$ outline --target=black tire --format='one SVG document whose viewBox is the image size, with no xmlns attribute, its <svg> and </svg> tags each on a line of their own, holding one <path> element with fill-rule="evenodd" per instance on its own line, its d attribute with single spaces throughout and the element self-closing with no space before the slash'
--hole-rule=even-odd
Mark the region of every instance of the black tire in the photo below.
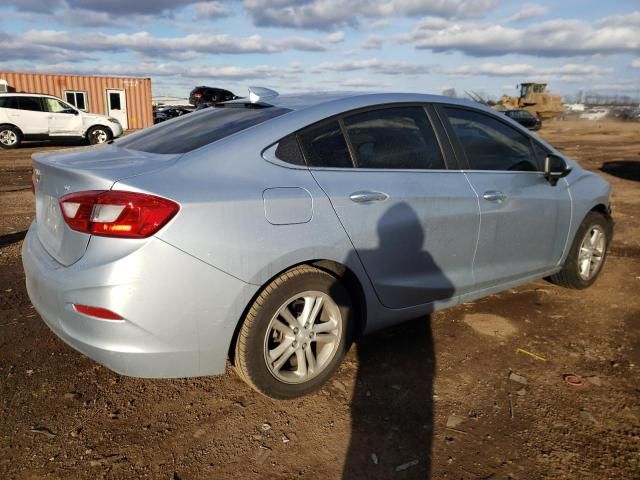
<svg viewBox="0 0 640 480">
<path fill-rule="evenodd" d="M 0 147 L 4 149 L 11 149 L 19 147 L 22 141 L 22 135 L 21 131 L 17 128 L 13 126 L 9 125 L 2 125 L 0 128 Z"/>
<path fill-rule="evenodd" d="M 265 287 L 255 300 L 245 317 L 238 334 L 235 346 L 234 366 L 240 377 L 250 386 L 261 394 L 276 399 L 293 399 L 309 393 L 320 387 L 333 375 L 349 348 L 352 340 L 353 326 L 352 316 L 353 312 L 352 303 L 348 292 L 341 282 L 329 273 L 304 264 L 282 274 Z M 342 321 L 341 335 L 336 345 L 333 356 L 313 377 L 302 383 L 286 383 L 275 376 L 267 365 L 268 332 L 272 319 L 286 302 L 300 292 L 317 291 L 328 295 L 339 311 Z M 308 348 L 312 349 L 310 340 Z"/>
<path fill-rule="evenodd" d="M 562 269 L 557 273 L 547 279 L 554 284 L 568 288 L 577 289 L 583 289 L 588 287 L 594 283 L 603 269 L 606 260 L 607 250 L 612 238 L 613 228 L 613 224 L 611 218 L 599 212 L 591 211 L 586 215 L 575 236 L 571 247 Z M 596 269 L 589 278 L 585 279 L 580 274 L 580 269 L 578 259 L 582 243 L 588 232 L 592 232 L 594 228 L 598 228 L 604 233 L 605 237 L 604 251 L 601 260 Z"/>
<path fill-rule="evenodd" d="M 93 145 L 105 143 L 112 139 L 113 137 L 111 130 L 107 127 L 102 126 L 98 125 L 90 128 L 87 132 L 86 137 L 89 144 Z"/>
</svg>

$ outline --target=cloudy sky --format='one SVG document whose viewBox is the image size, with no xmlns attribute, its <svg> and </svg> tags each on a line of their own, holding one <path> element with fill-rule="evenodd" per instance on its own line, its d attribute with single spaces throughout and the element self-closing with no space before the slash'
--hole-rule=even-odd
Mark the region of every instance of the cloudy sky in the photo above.
<svg viewBox="0 0 640 480">
<path fill-rule="evenodd" d="M 554 0 L 538 3 L 498 0 L 249 0 L 221 1 L 165 0 L 4 0 L 0 6 L 1 70 L 144 76 L 152 77 L 154 94 L 186 96 L 193 85 L 219 86 L 243 95 L 248 85 L 266 86 L 284 92 L 304 90 L 371 90 L 439 93 L 453 86 L 460 94 L 469 89 L 492 95 L 515 92 L 516 84 L 523 81 L 547 81 L 553 91 L 566 94 L 582 90 L 640 96 L 640 2 L 636 0 Z"/>
</svg>

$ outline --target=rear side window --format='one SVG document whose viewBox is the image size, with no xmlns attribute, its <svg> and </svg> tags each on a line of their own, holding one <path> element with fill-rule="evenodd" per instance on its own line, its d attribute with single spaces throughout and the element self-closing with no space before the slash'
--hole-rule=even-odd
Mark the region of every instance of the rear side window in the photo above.
<svg viewBox="0 0 640 480">
<path fill-rule="evenodd" d="M 349 168 L 353 166 L 346 142 L 339 125 L 338 121 L 332 121 L 303 130 L 299 135 L 300 140 L 305 153 L 307 163 L 309 167 L 320 167 Z"/>
<path fill-rule="evenodd" d="M 305 161 L 299 146 L 299 144 L 295 134 L 290 134 L 279 142 L 275 151 L 275 155 L 278 159 L 296 165 L 305 165 Z"/>
<path fill-rule="evenodd" d="M 445 110 L 449 121 L 468 159 L 471 170 L 528 171 L 540 171 L 539 166 L 533 153 L 529 138 L 522 133 L 492 117 L 481 113 L 463 109 L 448 107 Z"/>
<path fill-rule="evenodd" d="M 159 124 L 130 137 L 126 137 L 116 142 L 119 146 L 128 149 L 160 154 L 176 154 L 189 152 L 288 112 L 288 109 L 272 107 L 262 108 L 226 107 L 224 108 L 209 108 L 183 116 L 173 122 Z"/>
<path fill-rule="evenodd" d="M 358 168 L 405 169 L 445 169 L 444 161 L 435 135 L 423 108 L 419 107 L 395 107 L 370 111 L 349 116 L 344 119 L 347 134 L 354 150 Z"/>
<path fill-rule="evenodd" d="M 0 108 L 4 108 L 19 109 L 18 104 L 17 97 L 14 97 L 7 96 L 3 97 L 0 97 Z"/>
<path fill-rule="evenodd" d="M 22 110 L 35 111 L 43 111 L 42 103 L 41 98 L 37 97 L 27 97 L 19 96 L 18 99 L 19 108 Z"/>
</svg>

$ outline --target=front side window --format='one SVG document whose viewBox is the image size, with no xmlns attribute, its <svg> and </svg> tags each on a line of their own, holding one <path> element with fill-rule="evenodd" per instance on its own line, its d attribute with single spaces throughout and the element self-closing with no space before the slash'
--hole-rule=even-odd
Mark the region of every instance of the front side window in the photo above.
<svg viewBox="0 0 640 480">
<path fill-rule="evenodd" d="M 72 110 L 70 106 L 54 98 L 50 98 L 46 97 L 45 101 L 48 112 L 57 113 L 68 113 Z"/>
<path fill-rule="evenodd" d="M 445 169 L 444 161 L 436 137 L 427 117 L 425 110 L 420 107 L 393 107 L 369 111 L 348 116 L 344 120 L 346 131 L 353 148 L 359 168 L 402 169 Z"/>
<path fill-rule="evenodd" d="M 65 91 L 65 100 L 70 104 L 74 106 L 80 110 L 86 110 L 87 103 L 86 92 L 80 91 Z"/>
<path fill-rule="evenodd" d="M 325 123 L 318 126 L 313 126 L 302 131 L 299 136 L 304 151 L 308 167 L 314 167 L 347 168 L 353 167 L 352 162 L 345 139 L 343 135 L 338 120 Z"/>
<path fill-rule="evenodd" d="M 530 140 L 526 135 L 490 116 L 482 113 L 469 110 L 451 107 L 445 107 L 444 109 L 455 134 L 459 141 L 473 170 L 528 171 L 537 171 L 541 170 L 532 151 Z"/>
<path fill-rule="evenodd" d="M 169 123 L 160 123 L 139 133 L 117 140 L 118 145 L 128 149 L 160 154 L 171 154 L 186 153 L 281 115 L 290 111 L 284 108 L 271 107 L 258 109 L 252 108 L 245 108 L 238 103 L 239 107 L 213 108 L 207 108 L 191 114 L 182 116 L 176 121 Z"/>
<path fill-rule="evenodd" d="M 19 108 L 22 110 L 35 111 L 42 112 L 43 108 L 41 98 L 37 97 L 33 97 L 19 96 L 18 99 Z"/>
</svg>

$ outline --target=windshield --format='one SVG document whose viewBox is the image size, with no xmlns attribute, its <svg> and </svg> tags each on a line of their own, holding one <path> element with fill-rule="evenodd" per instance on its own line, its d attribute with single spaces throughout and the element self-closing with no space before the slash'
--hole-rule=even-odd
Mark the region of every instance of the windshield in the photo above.
<svg viewBox="0 0 640 480">
<path fill-rule="evenodd" d="M 186 153 L 263 122 L 291 111 L 287 109 L 274 107 L 260 108 L 235 108 L 225 107 L 223 108 L 207 108 L 191 114 L 178 117 L 180 119 L 167 123 L 161 123 L 129 137 L 125 137 L 116 141 L 118 146 L 128 149 L 159 154 L 175 154 Z"/>
</svg>

